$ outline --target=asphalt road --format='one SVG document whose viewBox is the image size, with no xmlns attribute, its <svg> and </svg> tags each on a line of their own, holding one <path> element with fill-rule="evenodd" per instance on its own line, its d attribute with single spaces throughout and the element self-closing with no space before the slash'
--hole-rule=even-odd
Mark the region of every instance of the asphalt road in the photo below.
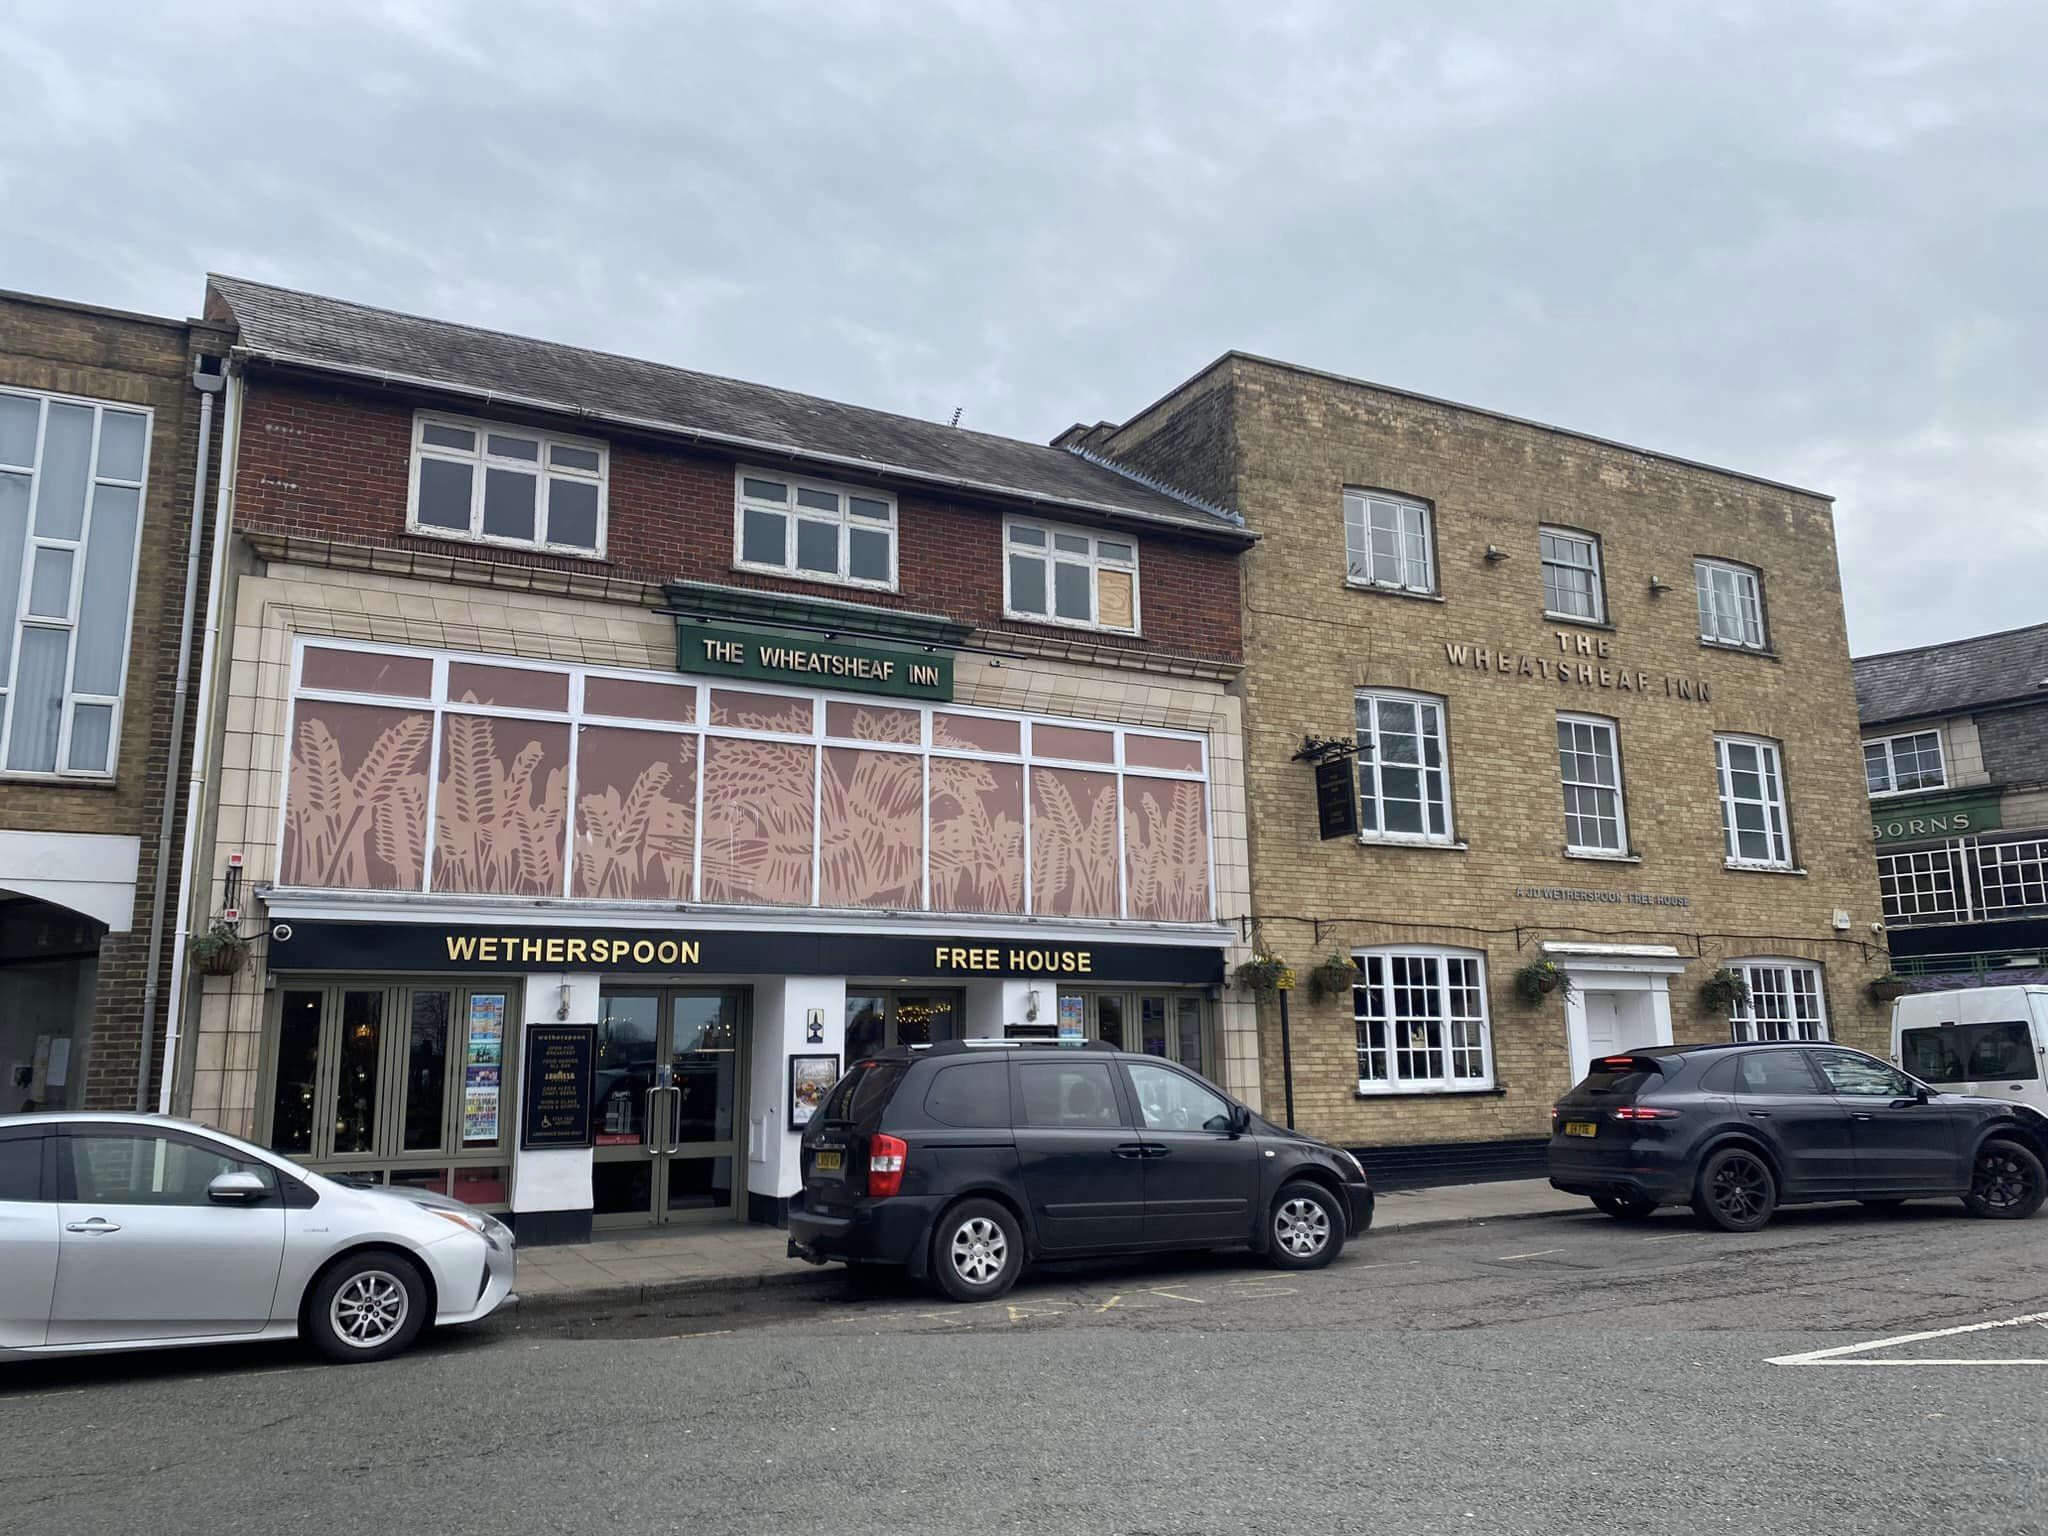
<svg viewBox="0 0 2048 1536">
<path fill-rule="evenodd" d="M 1284 1276 L 1240 1258 L 1071 1270 L 1029 1280 L 1004 1303 L 961 1309 L 904 1289 L 856 1298 L 836 1283 L 710 1300 L 683 1314 L 524 1325 L 509 1317 L 376 1367 L 324 1368 L 288 1348 L 253 1347 L 0 1368 L 0 1529 L 10 1533 L 573 1532 L 1528 1532 L 2048 1532 L 2048 1215 L 2020 1225 L 1970 1221 L 1955 1207 L 1925 1206 L 1887 1217 L 1851 1207 L 1787 1213 L 1753 1237 L 1705 1233 L 1677 1212 L 1631 1228 L 1592 1214 L 1366 1238 L 1323 1273 Z M 2036 1320 L 1786 1364 L 1771 1360 L 2035 1314 Z"/>
</svg>

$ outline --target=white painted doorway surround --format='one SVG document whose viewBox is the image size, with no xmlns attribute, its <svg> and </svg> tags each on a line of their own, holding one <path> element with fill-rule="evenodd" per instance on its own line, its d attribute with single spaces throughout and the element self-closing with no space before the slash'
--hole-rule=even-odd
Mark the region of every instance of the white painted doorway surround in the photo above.
<svg viewBox="0 0 2048 1536">
<path fill-rule="evenodd" d="M 1571 1085 L 1583 1080 L 1596 1057 L 1650 1045 L 1670 1044 L 1673 1040 L 1668 978 L 1685 970 L 1686 960 L 1674 946 L 1545 943 L 1541 949 L 1567 976 L 1572 987 L 1565 1006 Z"/>
</svg>

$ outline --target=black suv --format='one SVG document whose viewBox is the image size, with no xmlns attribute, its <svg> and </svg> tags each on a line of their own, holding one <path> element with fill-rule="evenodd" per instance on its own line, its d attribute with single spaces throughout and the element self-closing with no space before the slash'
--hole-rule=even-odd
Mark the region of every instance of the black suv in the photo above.
<svg viewBox="0 0 2048 1536">
<path fill-rule="evenodd" d="M 1246 1246 L 1284 1268 L 1319 1268 L 1372 1222 L 1373 1195 L 1361 1165 L 1349 1153 L 1269 1123 L 1198 1076 L 1159 1058 L 1088 1044 L 953 1042 L 885 1051 L 853 1064 L 805 1129 L 800 1151 L 803 1188 L 789 1212 L 789 1254 L 807 1260 L 900 1265 L 959 1300 L 985 1300 L 1004 1294 L 1030 1260 Z"/>
<path fill-rule="evenodd" d="M 1703 1219 L 1728 1231 L 1754 1231 L 1782 1204 L 1850 1200 L 1887 1208 L 1910 1198 L 1961 1197 L 1971 1214 L 2017 1219 L 2034 1215 L 2048 1193 L 2048 1116 L 2009 1101 L 1941 1093 L 1874 1057 L 1848 1048 L 1818 1043 L 1721 1044 L 1646 1048 L 1597 1060 L 1590 1075 L 1555 1105 L 1548 1154 L 1550 1183 L 1621 1219 L 1640 1219 L 1664 1204 L 1689 1203 Z"/>
</svg>

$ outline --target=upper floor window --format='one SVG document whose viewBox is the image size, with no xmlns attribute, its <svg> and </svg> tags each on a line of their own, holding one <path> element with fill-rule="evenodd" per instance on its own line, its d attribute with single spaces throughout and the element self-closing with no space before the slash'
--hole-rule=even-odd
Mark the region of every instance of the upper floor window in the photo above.
<svg viewBox="0 0 2048 1536">
<path fill-rule="evenodd" d="M 1539 531 L 1539 539 L 1546 614 L 1555 617 L 1597 623 L 1606 621 L 1598 540 L 1593 535 L 1566 529 L 1545 527 Z"/>
<path fill-rule="evenodd" d="M 600 554 L 604 551 L 608 455 L 603 443 L 422 412 L 415 423 L 409 528 L 424 533 L 584 555 Z"/>
<path fill-rule="evenodd" d="M 1135 633 L 1138 628 L 1137 546 L 1126 537 L 1013 519 L 1006 524 L 1005 613 L 1009 617 Z"/>
<path fill-rule="evenodd" d="M 1864 742 L 1863 746 L 1868 792 L 1876 795 L 1944 787 L 1945 769 L 1939 731 L 1926 731 Z"/>
<path fill-rule="evenodd" d="M 8 772 L 107 778 L 113 772 L 128 652 L 139 532 L 151 426 L 150 412 L 24 391 L 0 390 L 0 762 Z"/>
<path fill-rule="evenodd" d="M 1564 798 L 1567 851 L 1578 853 L 1626 855 L 1627 839 L 1616 729 L 1613 721 L 1596 717 L 1560 716 L 1557 721 L 1559 762 Z"/>
<path fill-rule="evenodd" d="M 766 471 L 741 469 L 737 475 L 735 548 L 739 567 L 811 580 L 894 590 L 897 582 L 897 504 L 894 497 L 880 491 L 854 488 Z"/>
<path fill-rule="evenodd" d="M 1701 640 L 1706 643 L 1761 649 L 1766 645 L 1758 574 L 1753 569 L 1722 561 L 1702 559 L 1695 561 L 1695 581 Z"/>
<path fill-rule="evenodd" d="M 1433 594 L 1435 590 L 1430 508 L 1423 502 L 1379 492 L 1347 489 L 1344 494 L 1348 580 L 1354 584 Z"/>
<path fill-rule="evenodd" d="M 1450 843 L 1451 826 L 1442 701 L 1428 697 L 1365 691 L 1356 698 L 1361 837 L 1368 840 Z"/>
<path fill-rule="evenodd" d="M 1476 952 L 1424 947 L 1372 949 L 1353 954 L 1360 974 L 1353 988 L 1359 1093 L 1379 1093 L 1484 1090 L 1492 1085 L 1483 958 Z"/>
<path fill-rule="evenodd" d="M 1776 868 L 1791 868 L 1786 801 L 1778 745 L 1759 738 L 1716 736 L 1715 743 L 1726 858 L 1729 864 Z"/>
</svg>

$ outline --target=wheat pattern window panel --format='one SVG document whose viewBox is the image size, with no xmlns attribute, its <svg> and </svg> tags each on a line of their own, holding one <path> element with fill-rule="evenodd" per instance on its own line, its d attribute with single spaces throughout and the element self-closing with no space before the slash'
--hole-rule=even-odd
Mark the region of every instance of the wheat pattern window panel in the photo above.
<svg viewBox="0 0 2048 1536">
<path fill-rule="evenodd" d="M 815 747 L 802 744 L 713 737 L 707 744 L 705 761 L 702 900 L 717 903 L 807 906 L 811 904 L 814 824 Z"/>
<path fill-rule="evenodd" d="M 1040 915 L 1068 917 L 1114 917 L 1119 905 L 1116 782 L 1112 773 L 1034 767 L 1031 771 L 1031 843 L 1033 911 Z"/>
<path fill-rule="evenodd" d="M 579 731 L 573 895 L 596 899 L 687 901 L 693 896 L 697 761 L 697 738 L 652 731 L 587 725 Z"/>
<path fill-rule="evenodd" d="M 563 884 L 570 728 L 562 723 L 450 713 L 443 718 L 439 782 L 435 803 L 433 888 L 438 892 L 539 896 L 559 894 Z"/>
<path fill-rule="evenodd" d="M 825 749 L 820 791 L 820 904 L 824 906 L 915 910 L 923 904 L 924 797 L 922 760 L 913 755 L 830 747 Z"/>
<path fill-rule="evenodd" d="M 290 760 L 291 791 L 286 810 L 280 859 L 280 878 L 285 884 L 376 891 L 419 890 L 423 878 L 432 716 L 422 711 L 323 701 L 301 702 L 292 738 Z"/>
<path fill-rule="evenodd" d="M 930 764 L 931 906 L 934 910 L 967 913 L 1017 913 L 1023 911 L 1025 876 L 1022 768 L 1020 764 L 934 756 Z"/>
<path fill-rule="evenodd" d="M 1209 910 L 1208 820 L 1202 784 L 1187 780 L 1148 779 L 1132 776 L 1124 780 L 1124 851 L 1126 866 L 1128 917 L 1157 921 L 1186 922 L 1205 919 Z"/>
</svg>

